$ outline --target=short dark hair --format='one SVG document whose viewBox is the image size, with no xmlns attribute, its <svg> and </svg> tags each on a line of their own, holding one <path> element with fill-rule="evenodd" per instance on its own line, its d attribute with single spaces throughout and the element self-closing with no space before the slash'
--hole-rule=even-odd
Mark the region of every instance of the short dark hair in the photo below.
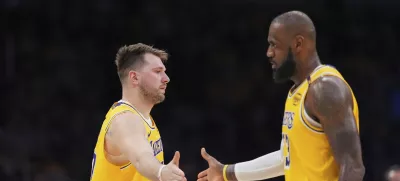
<svg viewBox="0 0 400 181">
<path fill-rule="evenodd" d="M 281 14 L 274 18 L 271 24 L 274 23 L 279 23 L 285 25 L 287 29 L 293 33 L 298 34 L 296 33 L 302 32 L 309 36 L 312 40 L 316 41 L 316 32 L 314 24 L 310 17 L 305 13 L 301 11 L 297 11 L 293 10 L 295 11 L 284 12 L 286 13 Z"/>
<path fill-rule="evenodd" d="M 154 55 L 158 57 L 164 62 L 168 61 L 168 56 L 169 56 L 167 52 L 142 43 L 132 44 L 134 45 L 125 46 L 127 45 L 120 47 L 116 55 L 115 63 L 117 67 L 117 69 L 118 75 L 121 81 L 125 78 L 130 70 L 139 68 L 145 63 L 143 57 L 145 54 L 149 53 Z"/>
</svg>

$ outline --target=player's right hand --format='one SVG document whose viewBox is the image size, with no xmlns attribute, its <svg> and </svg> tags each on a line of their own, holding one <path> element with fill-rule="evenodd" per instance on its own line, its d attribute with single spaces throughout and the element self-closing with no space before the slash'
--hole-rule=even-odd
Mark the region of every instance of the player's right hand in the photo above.
<svg viewBox="0 0 400 181">
<path fill-rule="evenodd" d="M 209 168 L 199 173 L 197 181 L 224 181 L 223 176 L 223 164 L 222 164 L 217 160 L 206 152 L 205 148 L 202 148 L 201 150 L 201 154 L 204 159 L 208 162 Z"/>
<path fill-rule="evenodd" d="M 174 156 L 170 163 L 168 164 L 162 169 L 161 174 L 161 181 L 187 181 L 187 180 L 184 173 L 180 168 L 179 170 L 179 163 L 180 155 L 179 151 L 176 151 Z"/>
</svg>

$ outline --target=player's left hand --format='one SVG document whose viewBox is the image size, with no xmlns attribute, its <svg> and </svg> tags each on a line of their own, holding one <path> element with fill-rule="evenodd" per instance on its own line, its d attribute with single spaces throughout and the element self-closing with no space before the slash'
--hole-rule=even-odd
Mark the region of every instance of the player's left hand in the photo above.
<svg viewBox="0 0 400 181">
<path fill-rule="evenodd" d="M 197 181 L 224 181 L 223 176 L 223 164 L 222 164 L 217 160 L 206 152 L 205 148 L 202 148 L 201 150 L 201 154 L 204 159 L 208 162 L 209 168 L 199 173 Z"/>
</svg>

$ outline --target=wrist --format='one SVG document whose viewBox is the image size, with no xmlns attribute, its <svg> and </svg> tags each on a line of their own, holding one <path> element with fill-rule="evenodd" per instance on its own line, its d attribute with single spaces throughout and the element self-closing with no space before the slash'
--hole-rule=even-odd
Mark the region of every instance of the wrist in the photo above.
<svg viewBox="0 0 400 181">
<path fill-rule="evenodd" d="M 159 181 L 163 181 L 161 179 L 162 170 L 167 166 L 165 165 L 161 165 L 158 171 L 157 177 Z"/>
<path fill-rule="evenodd" d="M 224 181 L 228 181 L 227 176 L 226 170 L 227 170 L 228 165 L 224 165 L 223 170 L 223 179 Z"/>
<path fill-rule="evenodd" d="M 224 165 L 223 170 L 223 177 L 224 181 L 235 181 L 237 180 L 236 177 L 234 170 L 235 166 L 235 164 L 231 165 Z"/>
</svg>

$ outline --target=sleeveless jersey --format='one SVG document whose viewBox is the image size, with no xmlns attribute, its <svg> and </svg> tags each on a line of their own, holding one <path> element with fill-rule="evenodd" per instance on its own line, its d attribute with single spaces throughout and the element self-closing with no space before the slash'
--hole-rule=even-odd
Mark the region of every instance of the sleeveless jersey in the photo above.
<svg viewBox="0 0 400 181">
<path fill-rule="evenodd" d="M 153 119 L 151 119 L 152 125 L 148 124 L 143 116 L 132 106 L 128 103 L 123 101 L 115 102 L 111 108 L 110 108 L 102 125 L 98 138 L 93 156 L 92 165 L 91 177 L 91 181 L 150 181 L 150 180 L 141 175 L 130 162 L 124 165 L 115 165 L 111 163 L 106 159 L 105 154 L 104 146 L 105 136 L 111 122 L 115 116 L 123 112 L 129 111 L 140 116 L 142 118 L 144 127 L 145 127 L 147 134 L 147 139 L 149 143 L 153 149 L 154 155 L 160 163 L 164 163 L 164 157 L 163 146 L 161 140 L 160 134 L 155 124 Z"/>
<path fill-rule="evenodd" d="M 304 102 L 310 83 L 311 83 L 322 76 L 334 76 L 343 80 L 348 86 L 351 89 L 340 73 L 333 67 L 325 65 L 321 65 L 314 70 L 307 79 L 300 84 L 293 92 L 289 91 L 285 106 L 282 130 L 282 147 L 285 175 L 285 181 L 338 181 L 339 168 L 335 161 L 328 141 L 321 124 L 311 118 L 304 109 Z M 351 90 L 353 101 L 353 111 L 358 131 L 359 129 L 358 105 L 353 93 Z"/>
</svg>

